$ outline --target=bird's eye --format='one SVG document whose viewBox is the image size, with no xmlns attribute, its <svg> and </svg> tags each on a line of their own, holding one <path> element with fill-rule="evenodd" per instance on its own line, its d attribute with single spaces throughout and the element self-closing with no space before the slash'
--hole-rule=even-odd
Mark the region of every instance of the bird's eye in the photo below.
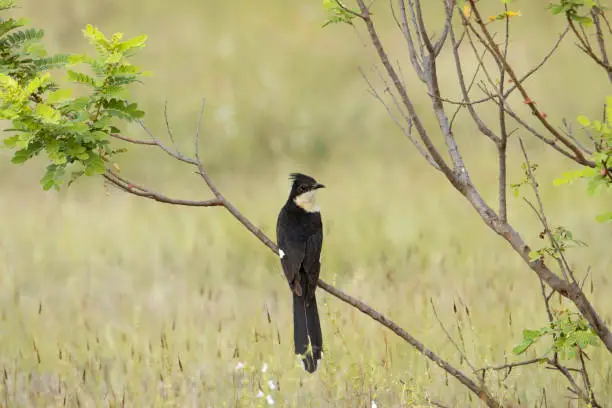
<svg viewBox="0 0 612 408">
<path fill-rule="evenodd" d="M 307 190 L 307 186 L 305 184 L 301 184 L 300 186 L 299 184 L 298 190 L 301 192 L 303 192 Z"/>
</svg>

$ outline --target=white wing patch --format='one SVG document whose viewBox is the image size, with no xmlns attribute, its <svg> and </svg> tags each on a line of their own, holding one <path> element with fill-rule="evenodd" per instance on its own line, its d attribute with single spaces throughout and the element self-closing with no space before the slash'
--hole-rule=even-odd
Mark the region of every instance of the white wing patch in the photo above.
<svg viewBox="0 0 612 408">
<path fill-rule="evenodd" d="M 279 249 L 279 255 L 280 259 L 283 259 L 285 256 L 285 252 L 281 249 Z"/>
</svg>

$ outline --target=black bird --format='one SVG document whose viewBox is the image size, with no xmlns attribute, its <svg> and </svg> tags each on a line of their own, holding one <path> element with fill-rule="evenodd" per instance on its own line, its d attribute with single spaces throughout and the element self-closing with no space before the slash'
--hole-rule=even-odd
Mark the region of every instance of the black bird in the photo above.
<svg viewBox="0 0 612 408">
<path fill-rule="evenodd" d="M 315 294 L 320 270 L 320 256 L 323 238 L 321 217 L 315 196 L 317 190 L 324 187 L 311 177 L 298 173 L 292 173 L 290 177 L 292 184 L 289 197 L 279 214 L 277 224 L 277 240 L 279 248 L 279 254 L 283 270 L 293 294 L 294 347 L 295 353 L 303 356 L 304 369 L 312 374 L 317 368 L 317 361 L 321 359 L 322 343 L 322 336 Z"/>
</svg>

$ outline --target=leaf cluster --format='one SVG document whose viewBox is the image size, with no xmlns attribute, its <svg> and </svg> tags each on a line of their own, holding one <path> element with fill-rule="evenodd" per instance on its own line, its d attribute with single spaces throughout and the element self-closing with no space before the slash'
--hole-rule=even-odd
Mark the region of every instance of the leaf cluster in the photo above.
<svg viewBox="0 0 612 408">
<path fill-rule="evenodd" d="M 323 7 L 327 13 L 327 18 L 322 27 L 332 24 L 343 23 L 353 25 L 352 20 L 357 16 L 357 11 L 349 9 L 345 6 L 338 0 L 323 0 Z"/>
<path fill-rule="evenodd" d="M 577 357 L 579 352 L 586 350 L 590 346 L 595 346 L 599 343 L 597 336 L 586 320 L 579 314 L 565 309 L 554 312 L 554 320 L 548 325 L 536 330 L 530 329 L 523 330 L 523 340 L 513 348 L 512 352 L 516 355 L 523 354 L 533 345 L 543 339 L 547 339 L 551 342 L 548 349 L 543 355 L 544 357 L 556 352 L 563 359 L 572 359 Z"/>
<path fill-rule="evenodd" d="M 551 3 L 548 7 L 552 13 L 556 15 L 561 14 L 565 14 L 567 18 L 580 24 L 586 27 L 592 25 L 593 21 L 589 14 L 592 8 L 603 9 L 596 0 L 562 0 L 558 3 Z"/>
<path fill-rule="evenodd" d="M 532 261 L 535 260 L 540 259 L 547 255 L 555 259 L 559 259 L 566 250 L 570 248 L 584 247 L 588 246 L 584 241 L 574 238 L 573 233 L 569 230 L 562 226 L 558 226 L 551 229 L 550 233 L 552 238 L 552 242 L 550 246 L 543 247 L 535 251 L 530 252 L 529 256 Z M 547 235 L 548 231 L 544 231 L 540 233 L 540 239 L 545 239 Z"/>
<path fill-rule="evenodd" d="M 569 184 L 577 180 L 587 180 L 587 190 L 588 194 L 593 196 L 598 195 L 612 186 L 612 95 L 606 98 L 605 112 L 603 120 L 592 120 L 583 115 L 578 116 L 577 120 L 588 133 L 594 143 L 595 150 L 591 155 L 590 159 L 598 165 L 595 168 L 585 167 L 575 170 L 564 172 L 561 176 L 554 180 L 555 185 Z M 596 220 L 600 222 L 607 222 L 612 221 L 612 212 L 607 212 L 602 214 L 597 215 Z"/>
<path fill-rule="evenodd" d="M 109 39 L 94 26 L 87 25 L 83 33 L 95 50 L 95 56 L 85 54 L 48 56 L 43 43 L 44 31 L 33 28 L 24 28 L 28 21 L 9 18 L 0 22 L 0 118 L 10 121 L 11 127 L 5 130 L 10 136 L 3 139 L 4 146 L 14 150 L 13 163 L 22 163 L 42 153 L 46 154 L 50 162 L 41 181 L 44 190 L 52 188 L 58 189 L 65 180 L 65 174 L 70 170 L 69 184 L 81 175 L 104 174 L 107 162 L 116 154 L 124 150 L 115 150 L 110 147 L 109 135 L 121 132 L 118 127 L 121 122 L 137 120 L 145 116 L 136 103 L 128 101 L 127 87 L 136 82 L 146 73 L 127 60 L 136 52 L 145 46 L 146 36 L 139 36 L 123 41 L 123 33 L 116 33 Z M 80 96 L 76 96 L 70 86 L 60 86 L 50 69 L 60 69 L 69 85 L 80 86 Z M 7 11 L 14 7 L 14 1 L 0 0 L 0 11 Z"/>
</svg>

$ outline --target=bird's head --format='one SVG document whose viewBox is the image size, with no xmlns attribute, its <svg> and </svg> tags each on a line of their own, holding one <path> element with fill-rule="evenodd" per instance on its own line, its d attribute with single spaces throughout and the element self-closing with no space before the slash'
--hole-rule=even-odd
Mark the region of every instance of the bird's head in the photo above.
<svg viewBox="0 0 612 408">
<path fill-rule="evenodd" d="M 316 204 L 316 190 L 326 187 L 324 185 L 319 183 L 313 177 L 298 173 L 293 173 L 289 176 L 292 183 L 289 199 L 293 201 L 297 206 L 308 212 L 318 212 L 319 208 Z"/>
</svg>

